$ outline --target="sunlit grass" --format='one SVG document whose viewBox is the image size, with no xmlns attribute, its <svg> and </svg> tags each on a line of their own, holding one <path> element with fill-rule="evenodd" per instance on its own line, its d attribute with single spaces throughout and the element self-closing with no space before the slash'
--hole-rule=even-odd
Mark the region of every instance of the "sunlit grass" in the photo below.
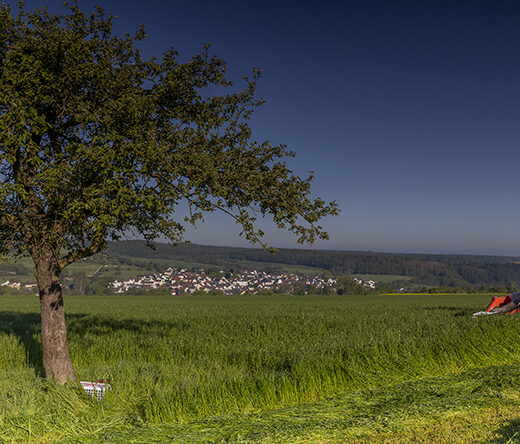
<svg viewBox="0 0 520 444">
<path fill-rule="evenodd" d="M 224 414 L 255 412 L 313 402 L 341 393 L 461 372 L 472 368 L 520 362 L 519 321 L 515 317 L 471 318 L 470 313 L 486 305 L 488 297 L 470 296 L 279 296 L 113 296 L 67 297 L 66 305 L 71 357 L 78 376 L 81 380 L 110 379 L 113 389 L 102 404 L 91 401 L 80 390 L 58 387 L 41 379 L 38 302 L 35 296 L 0 296 L 0 439 L 20 441 L 70 438 L 92 434 L 102 436 L 103 430 L 169 423 L 184 423 Z"/>
</svg>

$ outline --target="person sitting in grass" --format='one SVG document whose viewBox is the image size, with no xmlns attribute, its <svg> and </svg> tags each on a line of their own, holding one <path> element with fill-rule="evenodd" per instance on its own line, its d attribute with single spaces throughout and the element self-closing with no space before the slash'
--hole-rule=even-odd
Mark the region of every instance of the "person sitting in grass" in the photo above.
<svg viewBox="0 0 520 444">
<path fill-rule="evenodd" d="M 482 311 L 474 313 L 473 312 L 473 316 L 491 315 L 498 314 L 504 314 L 509 312 L 517 308 L 520 308 L 520 292 L 516 292 L 509 296 L 511 301 L 506 304 L 502 306 L 496 307 L 491 310 L 487 311 Z"/>
</svg>

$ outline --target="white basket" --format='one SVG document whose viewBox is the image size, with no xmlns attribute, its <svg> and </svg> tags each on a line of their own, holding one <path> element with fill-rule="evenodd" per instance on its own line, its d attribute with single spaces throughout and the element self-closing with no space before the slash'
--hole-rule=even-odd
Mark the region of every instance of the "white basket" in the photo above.
<svg viewBox="0 0 520 444">
<path fill-rule="evenodd" d="M 107 391 L 112 389 L 109 384 L 100 382 L 94 382 L 80 381 L 80 383 L 85 392 L 90 395 L 94 398 L 98 400 L 98 401 L 103 400 Z"/>
</svg>

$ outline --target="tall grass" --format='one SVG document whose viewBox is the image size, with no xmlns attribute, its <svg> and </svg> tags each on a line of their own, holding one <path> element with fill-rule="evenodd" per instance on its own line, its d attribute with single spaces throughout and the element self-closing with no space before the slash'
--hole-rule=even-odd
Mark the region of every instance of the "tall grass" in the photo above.
<svg viewBox="0 0 520 444">
<path fill-rule="evenodd" d="M 71 358 L 79 380 L 111 379 L 113 390 L 102 403 L 93 402 L 78 389 L 58 387 L 42 379 L 38 302 L 35 296 L 1 296 L 0 301 L 0 438 L 6 441 L 52 440 L 89 434 L 101 436 L 106 428 L 185 421 L 232 412 L 246 412 L 312 401 L 341 392 L 368 386 L 385 385 L 423 377 L 457 372 L 478 366 L 520 362 L 519 319 L 514 317 L 471 318 L 470 314 L 487 303 L 487 297 L 465 296 L 369 296 L 179 296 L 108 296 L 69 297 L 66 302 Z"/>
</svg>

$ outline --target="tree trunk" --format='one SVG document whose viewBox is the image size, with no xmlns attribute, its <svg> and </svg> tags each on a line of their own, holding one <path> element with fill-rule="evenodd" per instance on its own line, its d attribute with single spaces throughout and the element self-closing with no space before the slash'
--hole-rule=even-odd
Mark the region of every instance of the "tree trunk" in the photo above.
<svg viewBox="0 0 520 444">
<path fill-rule="evenodd" d="M 34 273 L 39 289 L 41 312 L 41 328 L 43 359 L 43 364 L 47 378 L 53 378 L 61 385 L 76 379 L 70 360 L 67 342 L 67 335 L 59 267 L 54 255 L 46 254 L 36 259 Z"/>
</svg>

